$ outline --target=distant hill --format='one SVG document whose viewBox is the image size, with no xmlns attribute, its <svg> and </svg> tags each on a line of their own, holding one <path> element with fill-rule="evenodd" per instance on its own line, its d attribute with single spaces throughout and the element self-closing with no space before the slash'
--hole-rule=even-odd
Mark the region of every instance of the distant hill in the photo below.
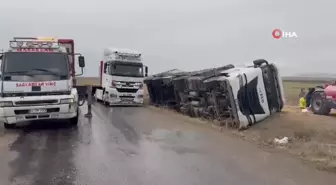
<svg viewBox="0 0 336 185">
<path fill-rule="evenodd" d="M 336 74 L 328 73 L 300 73 L 302 74 L 295 75 L 293 76 L 305 77 L 309 77 L 324 78 L 336 78 Z"/>
<path fill-rule="evenodd" d="M 287 76 L 283 77 L 283 80 L 286 81 L 299 81 L 316 82 L 326 82 L 336 80 L 336 74 L 322 73 L 304 73 L 300 74 L 291 76 Z"/>
</svg>

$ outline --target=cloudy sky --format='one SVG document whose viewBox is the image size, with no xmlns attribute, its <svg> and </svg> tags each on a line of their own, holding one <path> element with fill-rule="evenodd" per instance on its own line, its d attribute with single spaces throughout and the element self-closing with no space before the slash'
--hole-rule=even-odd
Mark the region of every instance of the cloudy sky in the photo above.
<svg viewBox="0 0 336 185">
<path fill-rule="evenodd" d="M 102 52 L 105 47 L 129 48 L 143 52 L 144 63 L 149 66 L 150 73 L 155 73 L 174 68 L 186 70 L 193 70 L 230 64 L 248 64 L 258 58 L 263 58 L 275 63 L 281 68 L 284 75 L 290 75 L 300 72 L 308 73 L 313 72 L 333 73 L 336 67 L 336 25 L 334 19 L 336 15 L 335 7 L 336 2 L 331 0 L 308 1 L 300 0 L 125 0 L 121 1 L 109 0 L 18 0 L 14 1 L 2 0 L 0 8 L 0 48 L 7 49 L 9 40 L 14 36 L 53 36 L 76 39 L 76 51 L 85 55 L 87 66 L 85 70 L 86 76 L 97 76 L 99 62 L 102 57 Z M 279 40 L 273 39 L 271 33 L 274 28 L 279 28 L 285 31 L 297 33 L 298 38 L 283 38 Z"/>
</svg>

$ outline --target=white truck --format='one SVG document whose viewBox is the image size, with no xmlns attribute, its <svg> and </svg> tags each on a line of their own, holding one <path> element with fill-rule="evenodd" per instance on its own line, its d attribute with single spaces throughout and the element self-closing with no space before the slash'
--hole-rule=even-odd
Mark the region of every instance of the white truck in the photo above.
<svg viewBox="0 0 336 185">
<path fill-rule="evenodd" d="M 227 104 L 223 104 L 222 111 L 226 105 L 229 109 L 231 113 L 228 120 L 233 121 L 235 126 L 239 129 L 245 129 L 252 125 L 262 121 L 273 114 L 281 111 L 285 103 L 284 91 L 282 79 L 279 73 L 279 70 L 275 64 L 271 63 L 269 64 L 265 59 L 260 59 L 253 61 L 254 65 L 253 66 L 239 67 L 222 71 L 218 77 L 211 78 L 206 80 L 205 83 L 217 82 L 226 90 L 224 91 L 228 98 Z"/>
<path fill-rule="evenodd" d="M 67 120 L 72 124 L 76 125 L 78 121 L 79 111 L 77 104 L 78 96 L 77 89 L 73 87 L 73 81 L 74 73 L 69 60 L 69 55 L 65 47 L 61 46 L 57 39 L 43 39 L 28 37 L 15 37 L 10 42 L 10 48 L 1 55 L 1 81 L 0 116 L 4 123 L 5 128 L 15 127 L 16 123 L 28 121 L 53 119 L 58 120 Z M 84 56 L 79 56 L 78 61 L 81 68 L 85 66 Z"/>
<path fill-rule="evenodd" d="M 121 49 L 105 48 L 103 55 L 103 60 L 100 65 L 100 84 L 102 85 L 95 90 L 95 96 L 96 100 L 101 101 L 108 105 L 143 105 L 144 96 L 143 82 L 144 78 L 148 73 L 148 67 L 143 65 L 141 55 L 141 53 L 139 52 L 126 49 Z"/>
<path fill-rule="evenodd" d="M 281 111 L 285 103 L 283 85 L 282 79 L 275 64 L 269 63 L 263 59 L 253 60 L 253 65 L 241 67 L 236 67 L 232 64 L 221 67 L 190 72 L 184 72 L 176 70 L 172 70 L 149 77 L 145 79 L 150 98 L 152 104 L 168 106 L 192 117 L 201 117 L 217 121 L 221 124 L 225 124 L 240 129 L 244 129 L 265 119 L 274 113 Z"/>
</svg>

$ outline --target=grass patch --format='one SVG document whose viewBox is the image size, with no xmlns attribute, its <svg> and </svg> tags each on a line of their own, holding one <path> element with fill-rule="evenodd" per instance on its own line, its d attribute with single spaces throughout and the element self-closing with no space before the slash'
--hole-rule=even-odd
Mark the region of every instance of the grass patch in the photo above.
<svg viewBox="0 0 336 185">
<path fill-rule="evenodd" d="M 321 83 L 305 81 L 296 81 L 298 82 L 292 81 L 284 81 L 283 83 L 284 87 L 284 91 L 287 105 L 298 105 L 298 99 L 301 88 L 305 88 L 305 92 L 307 92 L 309 87 L 316 87 L 317 85 L 321 85 Z"/>
</svg>

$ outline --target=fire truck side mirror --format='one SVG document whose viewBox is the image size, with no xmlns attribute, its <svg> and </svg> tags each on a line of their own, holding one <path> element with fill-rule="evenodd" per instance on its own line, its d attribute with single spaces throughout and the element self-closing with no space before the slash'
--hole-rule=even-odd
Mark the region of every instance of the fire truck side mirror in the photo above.
<svg viewBox="0 0 336 185">
<path fill-rule="evenodd" d="M 85 66 L 85 60 L 84 56 L 78 56 L 78 59 L 79 67 L 84 68 Z"/>
<path fill-rule="evenodd" d="M 148 75 L 148 68 L 149 67 L 145 66 L 145 77 L 149 76 Z"/>
</svg>

